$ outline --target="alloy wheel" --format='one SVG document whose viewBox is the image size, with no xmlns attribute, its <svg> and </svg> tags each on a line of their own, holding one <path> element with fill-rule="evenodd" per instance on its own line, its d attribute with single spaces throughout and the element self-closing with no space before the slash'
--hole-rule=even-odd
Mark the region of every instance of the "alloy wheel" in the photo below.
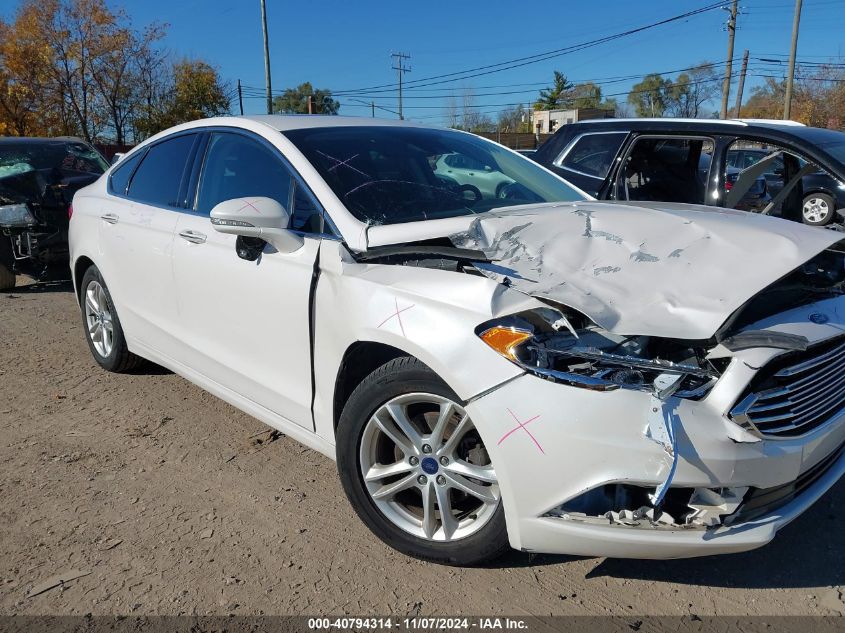
<svg viewBox="0 0 845 633">
<path fill-rule="evenodd" d="M 816 224 L 823 222 L 827 219 L 831 211 L 830 207 L 827 201 L 823 198 L 814 196 L 805 201 L 802 209 L 804 217 L 807 221 Z"/>
<path fill-rule="evenodd" d="M 493 516 L 500 502 L 500 492 L 495 473 L 483 443 L 466 411 L 450 399 L 430 393 L 413 393 L 396 397 L 381 406 L 371 417 L 363 431 L 359 454 L 361 474 L 370 497 L 378 508 L 394 525 L 415 536 L 432 541 L 449 542 L 469 536 L 484 527 Z"/>
<path fill-rule="evenodd" d="M 105 291 L 101 284 L 96 281 L 91 281 L 88 285 L 85 292 L 84 307 L 89 336 L 96 351 L 101 357 L 106 358 L 111 354 L 114 343 L 114 327 L 112 314 L 109 307 Z"/>
</svg>

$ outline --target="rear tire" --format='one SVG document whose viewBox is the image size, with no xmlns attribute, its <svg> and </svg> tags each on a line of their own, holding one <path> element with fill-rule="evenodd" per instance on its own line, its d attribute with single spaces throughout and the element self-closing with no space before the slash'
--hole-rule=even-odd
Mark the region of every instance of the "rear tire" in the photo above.
<svg viewBox="0 0 845 633">
<path fill-rule="evenodd" d="M 87 342 L 92 355 L 98 364 L 108 371 L 119 373 L 126 372 L 142 365 L 145 360 L 129 351 L 118 316 L 108 289 L 97 267 L 92 265 L 86 271 L 81 282 L 80 302 L 81 316 Z"/>
<path fill-rule="evenodd" d="M 345 492 L 356 513 L 374 534 L 389 546 L 407 555 L 437 563 L 462 566 L 479 564 L 495 559 L 509 549 L 503 506 L 493 468 L 482 442 L 456 394 L 426 365 L 413 357 L 400 357 L 386 363 L 366 377 L 353 392 L 343 409 L 336 434 L 338 470 Z"/>
<path fill-rule="evenodd" d="M 16 276 L 13 268 L 13 256 L 11 238 L 0 234 L 0 291 L 5 290 L 10 290 L 14 288 L 16 284 Z"/>
</svg>

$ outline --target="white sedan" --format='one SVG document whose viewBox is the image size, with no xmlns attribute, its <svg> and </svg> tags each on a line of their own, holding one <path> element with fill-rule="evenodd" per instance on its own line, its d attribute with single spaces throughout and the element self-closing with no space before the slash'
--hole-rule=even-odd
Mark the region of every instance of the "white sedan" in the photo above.
<svg viewBox="0 0 845 633">
<path fill-rule="evenodd" d="M 108 371 L 126 371 L 147 359 L 172 370 L 291 437 L 337 460 L 342 485 L 359 516 L 381 540 L 409 555 L 450 564 L 479 564 L 512 547 L 527 551 L 648 558 L 675 558 L 746 550 L 763 545 L 825 492 L 845 472 L 845 316 L 843 248 L 838 234 L 744 212 L 668 204 L 628 205 L 595 202 L 541 166 L 503 147 L 467 133 L 371 119 L 275 116 L 218 118 L 184 124 L 149 138 L 74 198 L 70 232 L 71 265 L 87 341 L 96 362 Z M 435 172 L 441 156 L 469 156 L 510 181 L 495 197 L 465 195 L 471 182 L 450 184 Z"/>
</svg>

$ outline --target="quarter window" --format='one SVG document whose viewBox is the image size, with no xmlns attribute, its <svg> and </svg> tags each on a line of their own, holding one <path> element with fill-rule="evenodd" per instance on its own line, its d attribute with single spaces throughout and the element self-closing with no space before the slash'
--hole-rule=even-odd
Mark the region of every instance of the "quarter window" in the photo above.
<svg viewBox="0 0 845 633">
<path fill-rule="evenodd" d="M 143 151 L 140 151 L 122 161 L 111 174 L 110 179 L 111 191 L 118 194 L 125 194 L 132 174 L 144 153 Z"/>
<path fill-rule="evenodd" d="M 561 159 L 559 163 L 561 167 L 589 176 L 602 179 L 606 178 L 615 157 L 627 133 L 608 133 L 606 134 L 586 134 L 580 137 Z"/>
<path fill-rule="evenodd" d="M 179 193 L 183 175 L 196 135 L 188 134 L 165 140 L 150 147 L 131 180 L 128 195 L 135 200 L 163 206 L 179 207 Z"/>
<path fill-rule="evenodd" d="M 277 154 L 260 143 L 239 134 L 223 133 L 214 133 L 209 143 L 197 196 L 196 211 L 208 214 L 218 203 L 232 199 L 246 197 L 267 197 L 278 201 L 289 213 L 292 208 L 290 200 L 292 176 Z"/>
</svg>

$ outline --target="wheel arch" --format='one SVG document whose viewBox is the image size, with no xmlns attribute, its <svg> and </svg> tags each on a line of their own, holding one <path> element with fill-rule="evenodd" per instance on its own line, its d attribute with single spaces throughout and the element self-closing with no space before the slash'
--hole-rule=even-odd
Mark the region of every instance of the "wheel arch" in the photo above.
<svg viewBox="0 0 845 633">
<path fill-rule="evenodd" d="M 809 197 L 814 195 L 823 194 L 833 199 L 835 205 L 836 201 L 836 196 L 834 192 L 826 188 L 817 186 L 808 189 L 803 192 L 803 200 L 805 200 Z"/>
<path fill-rule="evenodd" d="M 371 373 L 379 367 L 393 359 L 405 356 L 417 358 L 414 355 L 396 347 L 383 343 L 372 341 L 356 341 L 346 349 L 341 360 L 336 378 L 333 399 L 333 427 L 336 431 L 343 408 L 355 388 Z"/>
<path fill-rule="evenodd" d="M 82 282 L 82 278 L 88 268 L 94 265 L 94 262 L 88 257 L 83 255 L 77 258 L 73 265 L 73 281 L 75 294 L 78 300 L 81 300 Z"/>
</svg>

